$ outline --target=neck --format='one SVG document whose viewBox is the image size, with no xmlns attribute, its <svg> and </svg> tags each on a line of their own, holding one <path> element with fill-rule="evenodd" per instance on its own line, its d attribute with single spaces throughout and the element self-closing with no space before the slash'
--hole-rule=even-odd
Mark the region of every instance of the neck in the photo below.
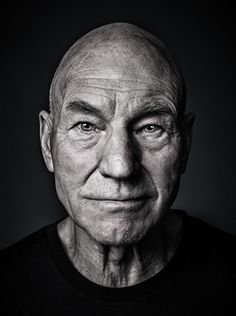
<svg viewBox="0 0 236 316">
<path fill-rule="evenodd" d="M 163 269 L 173 256 L 178 246 L 181 234 L 182 222 L 180 217 L 173 213 L 168 213 L 157 226 L 154 228 L 138 243 L 122 246 L 112 246 L 102 245 L 98 243 L 84 230 L 75 224 L 69 217 L 58 224 L 58 233 L 67 255 L 77 270 L 88 279 L 98 284 L 108 287 L 127 287 L 145 281 L 156 274 Z"/>
</svg>

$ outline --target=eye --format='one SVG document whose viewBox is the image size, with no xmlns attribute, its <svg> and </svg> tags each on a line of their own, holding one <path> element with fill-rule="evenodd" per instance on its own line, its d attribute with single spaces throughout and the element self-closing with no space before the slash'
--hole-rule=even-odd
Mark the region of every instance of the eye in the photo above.
<svg viewBox="0 0 236 316">
<path fill-rule="evenodd" d="M 76 125 L 78 129 L 79 128 L 81 131 L 85 132 L 89 132 L 96 131 L 97 129 L 97 128 L 94 124 L 87 122 L 81 122 Z"/>
<path fill-rule="evenodd" d="M 85 123 L 80 123 L 79 125 L 82 130 L 85 131 L 89 131 L 93 130 L 93 127 L 95 127 L 91 124 L 87 122 L 83 122 Z"/>
<path fill-rule="evenodd" d="M 149 133 L 161 132 L 162 130 L 163 129 L 159 126 L 154 124 L 152 125 L 146 125 L 143 129 L 144 132 Z"/>
<path fill-rule="evenodd" d="M 158 138 L 162 136 L 165 131 L 165 129 L 159 125 L 157 124 L 143 124 L 143 125 L 137 128 L 135 134 L 143 138 L 150 139 L 150 140 Z"/>
<path fill-rule="evenodd" d="M 162 135 L 163 131 L 164 131 L 162 127 L 156 124 L 149 124 L 147 125 L 146 125 L 142 128 L 140 132 L 145 136 L 149 135 L 153 137 L 158 137 Z"/>
</svg>

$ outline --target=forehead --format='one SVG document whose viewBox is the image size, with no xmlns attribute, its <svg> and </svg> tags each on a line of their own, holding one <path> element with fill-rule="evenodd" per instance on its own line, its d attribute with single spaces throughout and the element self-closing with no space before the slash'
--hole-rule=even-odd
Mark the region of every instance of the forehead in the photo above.
<svg viewBox="0 0 236 316">
<path fill-rule="evenodd" d="M 83 48 L 79 48 L 77 52 L 70 56 L 67 61 L 62 72 L 62 78 L 66 81 L 73 77 L 87 78 L 122 79 L 133 81 L 153 82 L 154 80 L 170 76 L 170 70 L 167 64 L 155 46 L 151 45 L 147 40 L 134 37 L 126 39 L 110 41 L 101 41 L 101 43 L 96 43 L 91 47 L 87 45 Z"/>
<path fill-rule="evenodd" d="M 168 95 L 168 90 L 164 82 L 156 81 L 144 82 L 146 81 L 138 80 L 124 79 L 123 77 L 118 79 L 101 78 L 95 77 L 91 78 L 72 78 L 67 84 L 64 91 L 62 108 L 62 112 L 67 112 L 68 108 L 73 109 L 70 104 L 75 104 L 77 101 L 86 103 L 92 106 L 101 112 L 105 117 L 114 117 L 115 114 L 131 117 L 137 113 L 140 113 L 147 110 L 147 105 L 149 105 L 149 111 L 152 105 L 153 110 L 160 108 L 164 109 L 176 116 L 176 109 L 170 93 Z"/>
<path fill-rule="evenodd" d="M 148 45 L 146 41 L 139 41 L 139 48 L 136 41 L 127 40 L 120 42 L 107 42 L 100 44 L 88 49 L 83 49 L 72 56 L 67 64 L 62 70 L 60 74 L 60 93 L 62 97 L 62 105 L 70 101 L 71 99 L 81 97 L 92 100 L 103 107 L 110 106 L 123 102 L 123 109 L 132 103 L 139 104 L 138 100 L 144 98 L 157 97 L 171 107 L 175 109 L 175 96 L 174 81 L 171 77 L 170 70 L 164 63 L 157 51 L 152 45 Z"/>
</svg>

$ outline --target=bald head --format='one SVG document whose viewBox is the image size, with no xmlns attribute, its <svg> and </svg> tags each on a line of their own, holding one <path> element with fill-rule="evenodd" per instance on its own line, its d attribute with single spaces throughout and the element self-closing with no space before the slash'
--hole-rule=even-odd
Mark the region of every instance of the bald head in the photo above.
<svg viewBox="0 0 236 316">
<path fill-rule="evenodd" d="M 105 80 L 109 79 L 112 84 L 111 88 L 122 89 L 119 85 L 119 80 L 125 80 L 130 83 L 135 82 L 142 82 L 147 84 L 154 89 L 158 91 L 169 100 L 176 109 L 178 113 L 183 113 L 185 104 L 185 86 L 181 71 L 175 59 L 171 53 L 166 47 L 158 38 L 136 26 L 125 23 L 113 23 L 98 28 L 90 32 L 78 40 L 73 45 L 67 52 L 60 63 L 52 81 L 50 92 L 50 108 L 53 113 L 60 109 L 68 85 L 73 84 L 73 80 L 98 79 Z"/>
</svg>

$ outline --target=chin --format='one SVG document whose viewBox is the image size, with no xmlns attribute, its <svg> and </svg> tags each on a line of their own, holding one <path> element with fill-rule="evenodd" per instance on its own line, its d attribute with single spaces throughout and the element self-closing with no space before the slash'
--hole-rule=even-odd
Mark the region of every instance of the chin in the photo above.
<svg viewBox="0 0 236 316">
<path fill-rule="evenodd" d="M 132 223 L 117 223 L 111 222 L 103 223 L 99 225 L 98 229 L 93 229 L 95 230 L 89 232 L 90 236 L 98 242 L 99 244 L 109 246 L 120 247 L 125 246 L 136 243 L 145 237 L 145 236 L 152 226 L 150 220 L 150 223 L 145 223 L 145 226 L 143 222 L 134 224 Z"/>
</svg>

